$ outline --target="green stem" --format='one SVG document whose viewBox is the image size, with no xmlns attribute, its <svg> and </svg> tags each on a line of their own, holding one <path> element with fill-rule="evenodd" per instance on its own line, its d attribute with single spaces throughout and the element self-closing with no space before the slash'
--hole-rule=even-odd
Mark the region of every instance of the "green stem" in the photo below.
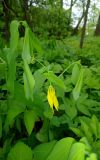
<svg viewBox="0 0 100 160">
<path fill-rule="evenodd" d="M 74 62 L 67 67 L 59 76 L 59 77 L 63 75 L 70 67 L 76 63 L 80 62 L 79 61 L 75 61 L 77 62 Z"/>
<path fill-rule="evenodd" d="M 44 64 L 43 64 L 39 61 L 36 59 L 35 59 L 41 66 L 45 67 Z"/>
</svg>

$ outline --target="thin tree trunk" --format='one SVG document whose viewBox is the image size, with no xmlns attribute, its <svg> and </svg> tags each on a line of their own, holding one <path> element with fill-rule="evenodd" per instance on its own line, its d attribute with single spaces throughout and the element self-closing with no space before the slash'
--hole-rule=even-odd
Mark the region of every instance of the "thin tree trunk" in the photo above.
<svg viewBox="0 0 100 160">
<path fill-rule="evenodd" d="M 85 13 L 84 18 L 84 22 L 82 30 L 80 44 L 80 48 L 83 48 L 84 39 L 85 37 L 86 25 L 88 16 L 88 12 L 90 5 L 90 0 L 87 0 L 86 10 Z"/>
<path fill-rule="evenodd" d="M 69 13 L 70 11 L 68 21 L 68 25 L 70 25 L 71 21 L 72 13 L 72 9 L 75 4 L 77 0 L 72 0 L 70 2 L 70 4 Z"/>
<path fill-rule="evenodd" d="M 100 13 L 98 19 L 98 20 L 94 34 L 94 36 L 100 36 Z"/>
<path fill-rule="evenodd" d="M 76 35 L 78 32 L 79 26 L 81 22 L 84 17 L 84 11 L 83 13 L 77 24 L 72 33 L 72 35 Z"/>
<path fill-rule="evenodd" d="M 63 0 L 60 0 L 60 8 L 63 9 Z"/>
<path fill-rule="evenodd" d="M 4 31 L 3 36 L 7 42 L 9 39 L 9 34 L 10 36 L 9 29 L 10 16 L 10 12 L 7 6 L 7 4 L 10 2 L 7 0 L 3 0 L 2 3 L 4 15 L 4 27 L 3 31 L 4 29 L 3 33 Z"/>
<path fill-rule="evenodd" d="M 32 29 L 31 19 L 30 18 L 30 14 L 28 6 L 28 0 L 20 0 L 22 10 L 23 14 L 23 19 L 26 20 L 26 21 L 31 29 Z"/>
<path fill-rule="evenodd" d="M 68 20 L 68 24 L 69 26 L 71 22 L 72 10 L 73 4 L 73 0 L 71 0 L 69 11 L 69 16 Z"/>
</svg>

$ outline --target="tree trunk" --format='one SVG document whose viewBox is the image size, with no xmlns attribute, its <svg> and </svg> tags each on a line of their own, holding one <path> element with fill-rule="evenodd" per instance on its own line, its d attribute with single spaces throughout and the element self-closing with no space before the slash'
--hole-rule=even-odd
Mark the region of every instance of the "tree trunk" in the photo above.
<svg viewBox="0 0 100 160">
<path fill-rule="evenodd" d="M 94 34 L 94 36 L 100 36 L 100 13 L 98 19 L 98 20 Z"/>
<path fill-rule="evenodd" d="M 83 45 L 85 36 L 86 26 L 88 14 L 88 12 L 90 5 L 90 0 L 87 0 L 86 11 L 85 10 L 84 21 L 82 30 L 80 44 L 80 48 L 83 48 Z"/>
<path fill-rule="evenodd" d="M 84 17 L 84 11 L 76 26 L 73 30 L 72 35 L 73 37 L 73 35 L 77 35 L 79 27 L 79 26 L 81 22 Z"/>
<path fill-rule="evenodd" d="M 73 4 L 73 0 L 71 0 L 69 11 L 69 16 L 68 20 L 68 24 L 69 26 L 71 22 L 72 10 Z"/>
<path fill-rule="evenodd" d="M 69 13 L 68 22 L 67 22 L 69 26 L 70 26 L 72 14 L 72 9 L 75 4 L 77 0 L 71 0 L 70 2 Z"/>
<path fill-rule="evenodd" d="M 60 0 L 60 8 L 63 9 L 63 0 Z"/>
<path fill-rule="evenodd" d="M 4 15 L 4 30 L 3 28 L 4 32 L 3 30 L 3 36 L 7 42 L 9 39 L 10 34 L 9 31 L 10 15 L 10 12 L 7 6 L 7 4 L 10 2 L 7 0 L 3 0 L 2 3 Z"/>
<path fill-rule="evenodd" d="M 26 21 L 31 29 L 32 29 L 32 25 L 30 17 L 30 12 L 28 6 L 28 0 L 20 0 L 20 2 L 23 14 L 23 20 L 27 20 Z"/>
</svg>

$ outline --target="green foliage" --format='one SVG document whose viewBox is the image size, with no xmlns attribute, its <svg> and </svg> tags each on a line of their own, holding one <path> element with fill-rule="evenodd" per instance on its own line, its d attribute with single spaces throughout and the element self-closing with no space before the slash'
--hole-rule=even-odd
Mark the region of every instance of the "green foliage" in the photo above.
<svg viewBox="0 0 100 160">
<path fill-rule="evenodd" d="M 56 37 L 57 39 L 61 39 L 66 36 L 68 35 L 68 31 L 72 28 L 69 25 L 68 21 L 69 15 L 69 10 L 60 9 L 57 5 L 56 7 L 52 8 L 53 7 L 49 8 L 49 6 L 47 9 L 38 7 L 35 7 L 31 8 L 32 15 L 34 27 L 34 32 L 38 35 L 42 36 L 43 37 Z"/>
<path fill-rule="evenodd" d="M 89 148 L 86 144 L 79 142 L 75 142 L 75 140 L 73 138 L 69 137 L 65 138 L 64 138 L 56 142 L 57 141 L 53 141 L 48 143 L 41 144 L 34 149 L 34 159 L 37 160 L 54 160 L 56 156 L 56 159 L 59 160 L 61 159 L 66 160 L 74 160 L 76 159 L 78 160 L 82 159 L 80 160 L 86 159 L 85 157 L 86 155 L 89 158 L 94 158 L 94 160 L 97 159 L 96 154 L 92 153 L 91 154 L 91 149 L 89 149 Z M 87 151 L 87 155 L 86 154 Z"/>
<path fill-rule="evenodd" d="M 22 142 L 17 142 L 19 143 L 15 144 L 15 146 L 13 146 L 8 155 L 7 160 L 23 160 L 24 157 L 24 160 L 33 160 L 33 155 L 32 151 L 27 145 Z"/>
<path fill-rule="evenodd" d="M 26 110 L 24 113 L 24 120 L 27 131 L 29 135 L 30 135 L 34 127 L 35 119 L 36 121 L 36 114 L 35 116 L 36 112 L 35 114 L 34 110 Z"/>
<path fill-rule="evenodd" d="M 91 47 L 88 46 L 81 51 L 77 46 L 77 39 L 71 38 L 61 41 L 55 40 L 55 39 L 39 41 L 35 35 L 31 31 L 29 27 L 25 21 L 11 21 L 10 30 L 11 35 L 10 42 L 7 47 L 0 49 L 0 158 L 3 160 L 23 159 L 33 160 L 33 153 L 34 155 L 34 160 L 50 160 L 57 159 L 55 160 L 65 159 L 72 160 L 76 159 L 83 160 L 87 160 L 91 159 L 95 160 L 100 157 L 100 120 L 99 116 L 100 108 L 100 84 L 99 47 L 99 43 L 97 39 L 95 44 L 93 39 L 89 45 L 95 45 L 95 47 L 96 56 L 92 51 Z M 57 111 L 51 109 L 47 100 L 47 93 L 49 85 L 53 85 L 59 104 L 59 110 Z M 23 37 L 20 37 L 20 33 L 19 28 L 22 23 L 25 30 Z M 51 98 L 53 98 L 51 94 Z"/>
</svg>

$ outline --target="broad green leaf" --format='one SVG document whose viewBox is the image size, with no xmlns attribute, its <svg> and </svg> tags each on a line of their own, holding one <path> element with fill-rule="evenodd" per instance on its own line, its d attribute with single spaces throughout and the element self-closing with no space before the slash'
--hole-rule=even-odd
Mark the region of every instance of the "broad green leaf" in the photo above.
<svg viewBox="0 0 100 160">
<path fill-rule="evenodd" d="M 58 141 L 55 145 L 53 149 L 46 160 L 56 160 L 54 159 L 59 160 L 67 160 L 69 155 L 70 151 L 71 148 L 73 143 L 74 143 L 74 139 L 69 137 L 68 138 L 64 138 Z"/>
<path fill-rule="evenodd" d="M 33 160 L 33 153 L 30 147 L 29 147 L 25 144 L 23 142 L 19 142 L 15 144 L 11 149 L 8 155 L 7 160 Z"/>
<path fill-rule="evenodd" d="M 35 82 L 35 87 L 34 88 L 35 92 L 40 92 L 44 83 L 45 79 L 46 79 L 43 75 L 43 71 L 42 73 L 38 70 L 36 70 L 34 74 Z"/>
<path fill-rule="evenodd" d="M 75 85 L 78 79 L 80 71 L 79 67 L 77 63 L 75 63 L 74 68 L 73 66 L 72 73 L 71 80 L 74 85 Z"/>
<path fill-rule="evenodd" d="M 73 144 L 70 151 L 69 155 L 68 160 L 85 160 L 85 145 L 81 143 L 77 142 Z"/>
<path fill-rule="evenodd" d="M 85 70 L 81 69 L 80 72 L 78 79 L 78 80 L 74 89 L 73 90 L 73 96 L 76 101 L 79 97 L 82 86 L 83 80 L 83 71 Z"/>
<path fill-rule="evenodd" d="M 19 22 L 16 20 L 15 20 L 11 22 L 10 27 L 10 47 L 12 51 L 12 52 L 16 50 L 18 44 L 19 36 L 19 30 L 18 32 Z"/>
<path fill-rule="evenodd" d="M 60 79 L 60 77 L 58 77 L 52 72 L 47 72 L 49 73 L 44 73 L 44 74 L 48 80 L 58 86 L 64 90 L 66 90 L 66 87 L 63 81 L 63 80 Z"/>
<path fill-rule="evenodd" d="M 46 143 L 41 144 L 34 148 L 36 149 L 33 150 L 34 154 L 34 160 L 46 160 L 48 156 L 51 152 L 57 141 L 56 140 Z"/>
<path fill-rule="evenodd" d="M 95 153 L 91 153 L 89 157 L 86 158 L 86 160 L 97 160 L 97 155 Z"/>
<path fill-rule="evenodd" d="M 24 112 L 24 108 L 23 108 L 19 106 L 14 106 L 10 107 L 10 109 L 8 111 L 7 116 L 5 122 L 4 128 L 7 129 L 8 126 L 12 123 L 16 116 L 17 116 L 21 113 Z"/>
<path fill-rule="evenodd" d="M 53 118 L 54 111 L 49 107 L 49 105 L 45 108 L 45 112 L 44 110 L 43 114 L 46 118 L 51 119 Z"/>
<path fill-rule="evenodd" d="M 35 83 L 34 77 L 33 76 L 31 72 L 28 64 L 26 64 L 28 63 L 24 61 L 24 72 L 23 76 L 24 80 L 24 86 L 25 94 L 27 99 L 31 98 L 33 101 L 33 91 Z"/>
<path fill-rule="evenodd" d="M 31 58 L 31 52 L 30 54 L 31 51 L 29 37 L 29 29 L 27 26 L 25 29 L 25 34 L 23 46 L 22 57 L 22 59 L 28 63 L 30 62 Z"/>
<path fill-rule="evenodd" d="M 35 122 L 36 118 L 36 113 L 32 110 L 26 110 L 24 113 L 24 121 L 28 134 L 30 135 L 34 127 Z"/>
</svg>

